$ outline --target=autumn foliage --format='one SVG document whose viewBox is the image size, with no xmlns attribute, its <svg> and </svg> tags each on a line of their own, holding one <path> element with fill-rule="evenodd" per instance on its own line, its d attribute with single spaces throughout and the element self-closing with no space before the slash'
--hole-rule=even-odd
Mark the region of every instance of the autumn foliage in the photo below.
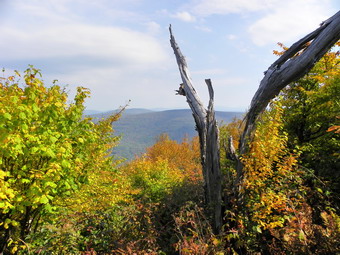
<svg viewBox="0 0 340 255">
<path fill-rule="evenodd" d="M 88 181 L 88 174 L 95 169 L 104 169 L 110 167 L 112 160 L 108 157 L 109 151 L 118 139 L 111 136 L 113 117 L 103 122 L 95 124 L 82 116 L 84 108 L 83 103 L 89 92 L 83 88 L 79 88 L 72 103 L 67 103 L 67 93 L 59 86 L 54 84 L 50 87 L 45 87 L 39 70 L 29 67 L 23 77 L 24 85 L 17 81 L 20 77 L 19 72 L 14 76 L 2 78 L 0 85 L 0 131 L 1 135 L 0 152 L 0 220 L 0 236 L 1 250 L 14 253 L 18 250 L 27 248 L 25 240 L 27 236 L 39 228 L 40 224 L 56 212 L 58 203 L 72 194 Z"/>
<path fill-rule="evenodd" d="M 89 91 L 79 87 L 72 102 L 68 102 L 68 94 L 56 83 L 46 87 L 38 69 L 28 68 L 22 78 L 20 74 L 1 78 L 0 83 L 0 243 L 3 254 L 337 254 L 340 249 L 339 151 L 340 143 L 339 134 L 340 90 L 339 53 L 333 51 L 325 55 L 308 74 L 282 91 L 261 116 L 249 141 L 249 150 L 241 156 L 237 150 L 244 123 L 237 119 L 230 123 L 220 125 L 221 168 L 223 175 L 223 230 L 218 236 L 213 233 L 204 198 L 200 150 L 198 138 L 175 141 L 165 134 L 160 135 L 152 146 L 131 161 L 118 160 L 111 153 L 112 148 L 119 145 L 119 138 L 114 135 L 114 125 L 120 114 L 113 115 L 106 119 L 92 119 L 83 117 L 84 101 L 89 95 Z M 232 158 L 230 152 L 230 136 L 236 150 Z M 241 163 L 243 176 L 237 176 L 236 172 Z"/>
<path fill-rule="evenodd" d="M 240 183 L 235 182 L 235 165 L 227 160 L 225 165 L 227 181 L 225 191 L 228 210 L 226 210 L 226 232 L 228 252 L 246 253 L 260 252 L 264 254 L 335 254 L 339 249 L 339 237 L 340 233 L 338 192 L 339 186 L 339 172 L 333 170 L 338 169 L 339 156 L 338 151 L 339 145 L 339 137 L 336 131 L 339 109 L 339 71 L 339 52 L 330 52 L 304 77 L 288 87 L 277 97 L 263 114 L 258 122 L 250 143 L 248 152 L 240 157 L 243 166 L 244 174 Z M 230 135 L 235 126 L 236 122 L 222 128 L 224 140 Z"/>
</svg>

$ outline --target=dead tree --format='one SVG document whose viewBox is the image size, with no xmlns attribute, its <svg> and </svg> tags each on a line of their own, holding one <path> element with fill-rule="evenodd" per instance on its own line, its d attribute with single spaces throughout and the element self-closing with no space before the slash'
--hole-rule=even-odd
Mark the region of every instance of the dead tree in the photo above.
<svg viewBox="0 0 340 255">
<path fill-rule="evenodd" d="M 177 91 L 177 94 L 185 96 L 192 111 L 196 126 L 199 136 L 202 168 L 203 170 L 204 184 L 205 198 L 213 219 L 213 226 L 216 233 L 220 232 L 222 225 L 221 176 L 220 165 L 219 133 L 215 117 L 215 113 L 213 105 L 214 97 L 214 93 L 210 79 L 206 79 L 205 81 L 208 87 L 210 100 L 207 110 L 204 106 L 193 86 L 185 58 L 182 54 L 175 40 L 170 25 L 170 42 L 174 52 L 182 79 L 182 83 Z"/>
<path fill-rule="evenodd" d="M 257 121 L 259 116 L 265 109 L 268 105 L 271 99 L 278 95 L 281 90 L 289 84 L 297 80 L 307 73 L 315 64 L 340 38 L 340 11 L 333 16 L 320 24 L 320 27 L 295 43 L 276 61 L 267 70 L 263 79 L 251 102 L 250 108 L 245 118 L 245 128 L 240 140 L 239 153 L 241 155 L 247 152 L 249 143 Z M 202 164 L 205 183 L 205 187 L 207 202 L 213 205 L 215 220 L 215 227 L 218 231 L 221 226 L 221 212 L 217 212 L 221 207 L 221 178 L 219 158 L 219 151 L 218 132 L 214 115 L 213 105 L 213 92 L 210 80 L 206 80 L 210 94 L 210 100 L 208 110 L 204 108 L 192 84 L 186 62 L 177 45 L 174 38 L 170 26 L 171 44 L 175 54 L 183 82 L 178 90 L 178 94 L 186 96 L 189 105 L 193 113 L 200 139 Z M 234 158 L 238 163 L 237 170 L 237 183 L 241 183 L 243 176 L 243 166 L 232 147 L 230 150 L 230 157 Z"/>
<path fill-rule="evenodd" d="M 245 128 L 240 140 L 240 144 L 239 148 L 240 154 L 244 154 L 248 149 L 248 145 L 251 139 L 251 136 L 255 128 L 255 124 L 259 116 L 267 107 L 271 99 L 278 95 L 281 90 L 289 84 L 299 79 L 305 75 L 340 38 L 340 11 L 339 11 L 329 19 L 321 23 L 319 28 L 304 37 L 295 43 L 277 60 L 268 68 L 262 81 L 251 102 L 250 108 L 245 118 Z M 243 165 L 238 161 L 237 173 L 239 182 L 242 178 L 243 172 Z"/>
<path fill-rule="evenodd" d="M 295 43 L 277 60 L 268 68 L 262 81 L 251 102 L 250 108 L 245 118 L 246 122 L 245 129 L 241 139 L 240 148 L 242 154 L 246 151 L 247 140 L 251 134 L 255 127 L 255 123 L 260 113 L 264 111 L 271 99 L 272 99 L 286 86 L 304 76 L 340 38 L 340 11 L 333 16 L 320 24 L 320 27 Z"/>
</svg>

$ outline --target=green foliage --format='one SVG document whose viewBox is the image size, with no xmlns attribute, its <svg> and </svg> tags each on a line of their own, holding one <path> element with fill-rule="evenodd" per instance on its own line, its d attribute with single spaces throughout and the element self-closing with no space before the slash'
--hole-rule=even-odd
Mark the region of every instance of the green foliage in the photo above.
<svg viewBox="0 0 340 255">
<path fill-rule="evenodd" d="M 232 122 L 225 124 L 221 123 L 219 127 L 220 145 L 220 160 L 221 170 L 224 176 L 225 176 L 224 181 L 224 186 L 228 187 L 232 187 L 236 181 L 236 162 L 230 154 L 230 145 L 229 147 L 230 138 L 232 138 L 232 145 L 235 150 L 235 153 L 238 154 L 239 141 L 243 130 L 243 124 L 241 119 L 234 118 Z M 233 189 L 229 189 L 224 191 L 226 192 L 228 197 L 232 196 Z"/>
<path fill-rule="evenodd" d="M 285 108 L 284 114 L 285 122 L 285 127 L 290 137 L 289 141 L 291 147 L 298 146 L 302 151 L 302 163 L 307 167 L 315 170 L 317 174 L 325 177 L 340 178 L 333 170 L 339 167 L 339 158 L 334 156 L 340 146 L 338 134 L 331 132 L 327 132 L 328 128 L 334 125 L 338 122 L 337 117 L 340 111 L 340 96 L 338 92 L 340 89 L 340 75 L 327 79 L 322 86 L 312 77 L 308 76 L 293 85 L 287 90 L 282 93 L 284 97 L 282 103 Z"/>
<path fill-rule="evenodd" d="M 297 207 L 297 203 L 300 199 L 299 193 L 302 192 L 300 173 L 296 171 L 296 157 L 287 150 L 287 135 L 280 132 L 282 128 L 282 107 L 275 105 L 262 116 L 262 121 L 258 123 L 257 128 L 250 146 L 249 154 L 243 156 L 242 161 L 244 165 L 244 177 L 240 192 L 244 195 L 246 200 L 245 205 L 251 217 L 249 220 L 256 224 L 251 228 L 254 228 L 259 232 L 262 230 L 271 229 L 283 226 L 288 216 L 292 214 L 293 208 Z"/>
<path fill-rule="evenodd" d="M 238 148 L 238 140 L 242 130 L 241 119 L 220 127 L 221 164 L 223 175 L 224 228 L 220 235 L 214 235 L 205 211 L 198 139 L 174 141 L 164 134 L 140 157 L 121 165 L 111 156 L 112 148 L 116 146 L 117 138 L 112 135 L 112 122 L 118 119 L 119 115 L 113 115 L 95 123 L 82 116 L 84 108 L 83 103 L 88 94 L 86 89 L 79 87 L 73 103 L 68 104 L 66 92 L 55 84 L 50 87 L 45 87 L 38 70 L 31 67 L 24 74 L 25 85 L 19 85 L 19 75 L 0 79 L 0 248 L 7 254 L 164 254 L 333 254 L 339 251 L 340 229 L 339 204 L 337 196 L 339 189 L 339 134 L 340 91 L 339 54 L 330 52 L 305 77 L 286 88 L 262 115 L 249 145 L 249 151 L 240 157 L 244 173 L 241 180 L 236 179 L 236 168 L 241 166 L 228 156 L 228 138 L 232 135 L 234 148 Z"/>
<path fill-rule="evenodd" d="M 338 124 L 340 108 L 339 88 L 339 52 L 329 52 L 324 57 L 305 77 L 287 87 L 263 114 L 257 124 L 257 128 L 249 145 L 249 152 L 241 157 L 244 174 L 240 183 L 235 187 L 235 165 L 229 160 L 222 157 L 221 161 L 227 180 L 225 184 L 225 204 L 227 209 L 225 213 L 226 222 L 224 234 L 230 253 L 236 252 L 240 254 L 248 253 L 279 254 L 335 254 L 339 248 L 340 227 L 339 223 L 339 201 L 337 195 L 339 191 L 339 158 L 339 139 Z M 222 139 L 221 143 L 222 151 L 221 156 L 226 158 L 227 150 L 225 144 L 235 125 L 221 127 Z"/>
<path fill-rule="evenodd" d="M 184 139 L 181 143 L 171 140 L 164 134 L 153 147 L 148 148 L 147 153 L 131 162 L 122 165 L 115 170 L 95 168 L 88 173 L 88 180 L 79 190 L 58 204 L 63 206 L 59 210 L 52 223 L 45 223 L 26 239 L 29 244 L 30 250 L 44 254 L 76 254 L 82 252 L 96 252 L 100 254 L 110 253 L 115 254 L 161 254 L 165 252 L 169 254 L 175 252 L 175 245 L 179 240 L 175 233 L 175 227 L 174 215 L 184 209 L 183 205 L 189 200 L 199 203 L 202 194 L 201 183 L 202 178 L 199 160 L 199 147 L 197 139 L 191 141 Z"/>
<path fill-rule="evenodd" d="M 138 230 L 139 235 L 132 238 L 130 243 L 125 242 L 125 252 L 129 249 L 138 252 L 148 249 L 158 253 L 161 251 L 173 253 L 175 245 L 178 240 L 174 232 L 175 228 L 174 215 L 180 211 L 183 205 L 188 201 L 200 202 L 202 191 L 202 176 L 201 167 L 199 161 L 199 144 L 196 138 L 191 141 L 185 139 L 180 143 L 169 139 L 168 135 L 161 135 L 153 146 L 151 146 L 143 156 L 125 165 L 120 168 L 121 174 L 126 177 L 123 179 L 130 182 L 131 186 L 131 194 L 135 201 L 136 209 L 136 217 L 143 214 L 144 220 L 138 219 L 138 223 L 134 223 Z"/>
<path fill-rule="evenodd" d="M 155 240 L 157 233 L 151 223 L 153 208 L 147 207 L 140 203 L 135 202 L 132 204 L 116 205 L 111 207 L 107 207 L 105 211 L 97 210 L 92 210 L 87 212 L 75 214 L 71 214 L 67 211 L 60 215 L 55 224 L 46 224 L 37 232 L 30 237 L 30 242 L 31 250 L 43 254 L 74 254 L 87 253 L 94 251 L 98 254 L 122 254 L 129 249 L 136 251 L 140 251 L 148 249 L 158 250 Z"/>
<path fill-rule="evenodd" d="M 287 134 L 283 132 L 282 108 L 278 101 L 271 105 L 269 110 L 262 114 L 261 121 L 257 122 L 257 127 L 249 147 L 249 152 L 241 157 L 244 174 L 242 181 L 239 185 L 236 198 L 229 198 L 229 207 L 226 213 L 227 224 L 225 227 L 226 238 L 231 247 L 229 252 L 256 252 L 271 253 L 272 234 L 283 228 L 294 215 L 297 209 L 301 207 L 303 200 L 304 189 L 301 177 L 297 167 L 297 162 L 298 152 L 291 153 L 287 147 Z M 236 195 L 229 192 L 229 195 L 234 196 Z"/>
<path fill-rule="evenodd" d="M 331 207 L 335 208 L 339 215 L 340 209 L 340 200 L 338 195 L 340 191 L 340 157 L 339 151 L 340 145 L 340 134 L 336 132 L 336 128 L 339 124 L 340 102 L 340 68 L 339 63 L 340 57 L 339 52 L 333 52 L 331 51 L 324 56 L 307 75 L 298 81 L 291 85 L 281 93 L 282 98 L 281 100 L 284 110 L 283 114 L 284 122 L 284 128 L 288 134 L 288 147 L 293 148 L 298 147 L 301 152 L 299 163 L 303 168 L 306 173 L 305 184 L 313 190 L 313 194 L 318 194 L 317 189 L 322 189 L 328 195 L 322 199 L 317 196 L 309 196 L 309 203 L 312 207 L 315 215 L 320 215 L 325 207 L 329 207 L 331 202 Z M 325 185 L 320 186 L 320 182 L 315 180 L 321 180 Z M 320 216 L 317 216 L 318 220 L 320 222 Z"/>
<path fill-rule="evenodd" d="M 288 146 L 289 138 L 288 134 L 285 130 L 284 108 L 281 104 L 282 98 L 278 98 L 262 116 L 251 142 L 249 152 L 241 158 L 244 168 L 244 175 L 236 193 L 233 181 L 225 182 L 226 205 L 224 235 L 229 254 L 235 253 L 239 254 L 260 252 L 266 254 L 279 254 L 283 252 L 295 254 L 333 254 L 339 247 L 340 226 L 338 222 L 339 216 L 333 208 L 332 197 L 328 183 L 323 181 L 310 170 L 299 164 L 300 151 L 297 149 L 293 150 Z M 227 171 L 232 178 L 234 171 L 231 164 Z"/>
<path fill-rule="evenodd" d="M 188 201 L 190 202 L 185 203 L 175 215 L 174 213 L 175 230 L 179 238 L 178 242 L 175 245 L 176 249 L 179 253 L 184 255 L 197 254 L 224 254 L 224 244 L 223 239 L 214 235 L 210 224 L 208 219 L 206 218 L 204 209 L 195 203 Z"/>
<path fill-rule="evenodd" d="M 180 184 L 182 180 L 181 176 L 180 176 L 170 168 L 166 160 L 158 160 L 154 162 L 149 161 L 144 159 L 139 160 L 141 161 L 136 161 L 130 164 L 129 167 L 131 169 L 125 169 L 130 172 L 129 177 L 132 188 L 137 190 L 136 195 L 138 198 L 145 199 L 149 200 L 153 202 L 157 202 L 164 198 L 171 190 L 176 184 Z"/>
<path fill-rule="evenodd" d="M 0 202 L 0 237 L 1 249 L 9 249 L 13 246 L 13 253 L 18 247 L 10 244 L 9 240 L 22 245 L 27 235 L 38 228 L 40 222 L 47 219 L 56 209 L 56 205 L 75 192 L 82 184 L 87 182 L 88 173 L 94 169 L 110 167 L 112 161 L 111 157 L 106 157 L 117 139 L 111 136 L 112 129 L 111 124 L 115 117 L 95 124 L 88 118 L 83 118 L 84 101 L 89 94 L 88 89 L 78 88 L 73 103 L 67 104 L 67 93 L 56 84 L 49 87 L 45 87 L 39 71 L 31 66 L 25 72 L 24 79 L 25 85 L 20 85 L 16 80 L 20 74 L 2 79 L 0 86 L 0 178 L 1 185 Z"/>
</svg>

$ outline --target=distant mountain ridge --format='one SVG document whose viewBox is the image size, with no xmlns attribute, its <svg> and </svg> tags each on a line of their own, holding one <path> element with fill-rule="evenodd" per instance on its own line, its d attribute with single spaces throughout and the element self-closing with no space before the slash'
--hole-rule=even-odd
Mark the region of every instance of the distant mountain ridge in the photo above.
<svg viewBox="0 0 340 255">
<path fill-rule="evenodd" d="M 131 159 L 138 155 L 144 153 L 146 148 L 154 144 L 158 136 L 164 133 L 168 134 L 170 138 L 177 141 L 181 141 L 186 136 L 191 138 L 197 135 L 195 129 L 195 125 L 191 110 L 187 109 L 156 111 L 145 109 L 134 108 L 132 109 L 126 109 L 119 120 L 113 123 L 113 127 L 116 135 L 122 136 L 119 146 L 114 149 L 114 154 L 120 157 Z M 236 117 L 240 118 L 243 114 L 242 112 L 228 112 L 216 111 L 216 118 L 218 122 L 222 121 L 226 123 L 231 122 Z M 94 118 L 104 118 L 119 110 L 89 115 Z"/>
<path fill-rule="evenodd" d="M 85 110 L 85 115 L 88 115 L 92 117 L 100 118 L 109 116 L 114 113 L 118 113 L 120 110 L 121 109 L 117 109 L 111 111 L 101 112 L 89 110 L 89 112 L 88 114 Z M 155 112 L 155 111 L 147 109 L 141 108 L 133 108 L 129 109 L 125 109 L 123 113 L 123 115 L 134 115 L 148 113 Z M 95 113 L 92 113 L 93 112 Z"/>
</svg>

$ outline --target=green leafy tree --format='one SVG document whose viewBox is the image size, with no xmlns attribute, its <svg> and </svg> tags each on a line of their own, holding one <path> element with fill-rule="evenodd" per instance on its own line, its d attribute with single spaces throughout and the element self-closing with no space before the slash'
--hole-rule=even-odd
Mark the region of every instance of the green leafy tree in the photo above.
<svg viewBox="0 0 340 255">
<path fill-rule="evenodd" d="M 97 169 L 112 168 L 112 160 L 109 149 L 115 145 L 117 138 L 112 136 L 112 128 L 111 124 L 118 116 L 113 116 L 96 124 L 92 122 L 90 118 L 83 118 L 84 101 L 90 93 L 86 88 L 78 87 L 73 103 L 67 104 L 68 96 L 64 89 L 54 83 L 51 87 L 45 87 L 39 71 L 30 66 L 25 72 L 23 85 L 19 85 L 20 74 L 1 79 L 0 84 L 0 253 L 4 251 L 14 253 L 25 244 L 25 237 L 36 230 L 40 222 L 45 219 L 55 211 L 57 202 L 63 200 L 77 190 L 82 184 L 87 182 L 88 172 Z"/>
<path fill-rule="evenodd" d="M 330 51 L 318 62 L 312 70 L 301 79 L 287 87 L 281 94 L 282 98 L 281 103 L 284 109 L 283 115 L 284 123 L 284 128 L 289 137 L 288 144 L 290 148 L 298 147 L 301 152 L 300 160 L 299 164 L 303 166 L 308 171 L 320 178 L 331 183 L 329 186 L 335 194 L 339 194 L 340 190 L 340 165 L 339 161 L 340 134 L 332 131 L 332 127 L 339 125 L 340 101 L 340 52 Z M 339 47 L 340 43 L 336 43 Z"/>
</svg>

